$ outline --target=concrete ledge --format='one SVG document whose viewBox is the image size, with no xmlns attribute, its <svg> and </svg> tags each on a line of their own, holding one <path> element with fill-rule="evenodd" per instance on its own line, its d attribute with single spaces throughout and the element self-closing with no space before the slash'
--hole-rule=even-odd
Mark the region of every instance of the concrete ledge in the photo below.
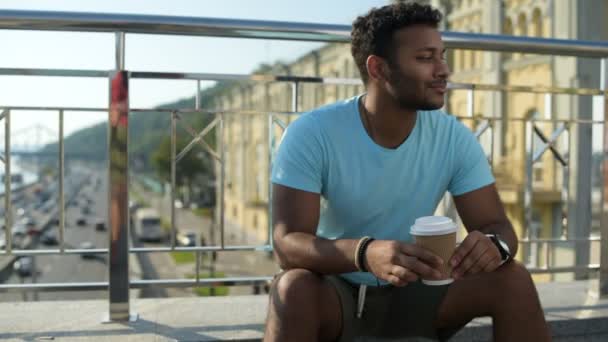
<svg viewBox="0 0 608 342">
<path fill-rule="evenodd" d="M 83 301 L 26 302 L 0 303 L 0 340 L 38 340 L 53 339 L 57 341 L 67 340 L 90 341 L 219 341 L 224 340 L 259 341 L 262 336 L 268 298 L 264 296 L 233 296 L 227 297 L 147 299 L 132 299 L 132 311 L 139 314 L 139 321 L 132 323 L 101 323 L 108 310 L 108 302 L 99 300 Z M 599 299 L 588 290 L 598 284 L 594 281 L 579 281 L 577 282 L 540 284 L 539 290 L 555 341 L 608 341 L 608 300 Z M 492 339 L 490 318 L 482 318 L 472 322 L 451 341 L 488 341 Z M 359 341 L 379 341 L 366 338 Z M 423 341 L 420 339 L 409 339 L 406 341 Z"/>
</svg>

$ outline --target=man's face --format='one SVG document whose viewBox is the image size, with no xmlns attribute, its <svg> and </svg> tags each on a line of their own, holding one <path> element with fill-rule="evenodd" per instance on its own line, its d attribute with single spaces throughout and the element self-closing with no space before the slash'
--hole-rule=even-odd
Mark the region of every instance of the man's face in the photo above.
<svg viewBox="0 0 608 342">
<path fill-rule="evenodd" d="M 431 26 L 427 25 L 415 25 L 396 31 L 393 40 L 394 48 L 389 58 L 387 58 L 388 76 L 387 91 L 399 104 L 403 109 L 414 110 L 431 110 L 443 107 L 449 71 L 444 57 L 445 49 L 439 31 Z"/>
</svg>

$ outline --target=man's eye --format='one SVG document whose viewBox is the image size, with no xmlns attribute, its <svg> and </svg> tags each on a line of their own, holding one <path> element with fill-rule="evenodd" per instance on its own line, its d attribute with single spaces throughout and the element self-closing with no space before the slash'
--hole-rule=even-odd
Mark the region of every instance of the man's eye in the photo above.
<svg viewBox="0 0 608 342">
<path fill-rule="evenodd" d="M 433 56 L 420 56 L 416 59 L 422 60 L 429 61 L 427 60 L 432 60 L 433 58 Z"/>
</svg>

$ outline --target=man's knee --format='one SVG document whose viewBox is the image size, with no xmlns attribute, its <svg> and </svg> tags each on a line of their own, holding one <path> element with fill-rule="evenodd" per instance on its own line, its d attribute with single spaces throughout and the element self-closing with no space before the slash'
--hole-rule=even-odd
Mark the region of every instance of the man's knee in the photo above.
<svg viewBox="0 0 608 342">
<path fill-rule="evenodd" d="M 321 276 L 315 273 L 305 269 L 293 269 L 284 272 L 278 276 L 273 285 L 272 293 L 274 298 L 280 300 L 281 303 L 286 304 L 293 302 L 299 302 L 303 300 L 311 301 L 317 298 L 323 283 Z"/>
<path fill-rule="evenodd" d="M 499 288 L 502 295 L 510 295 L 519 297 L 531 295 L 535 295 L 535 287 L 531 275 L 524 265 L 516 261 L 512 261 L 501 266 L 499 274 L 497 287 Z"/>
</svg>

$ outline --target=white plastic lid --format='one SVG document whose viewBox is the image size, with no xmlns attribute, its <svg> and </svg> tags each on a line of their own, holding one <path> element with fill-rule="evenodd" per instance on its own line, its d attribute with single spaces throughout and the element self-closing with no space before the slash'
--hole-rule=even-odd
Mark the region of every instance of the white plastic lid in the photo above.
<svg viewBox="0 0 608 342">
<path fill-rule="evenodd" d="M 418 218 L 413 225 L 410 230 L 410 234 L 415 235 L 421 236 L 425 236 L 442 235 L 452 233 L 457 231 L 457 226 L 449 217 L 437 216 L 427 216 Z"/>
</svg>

